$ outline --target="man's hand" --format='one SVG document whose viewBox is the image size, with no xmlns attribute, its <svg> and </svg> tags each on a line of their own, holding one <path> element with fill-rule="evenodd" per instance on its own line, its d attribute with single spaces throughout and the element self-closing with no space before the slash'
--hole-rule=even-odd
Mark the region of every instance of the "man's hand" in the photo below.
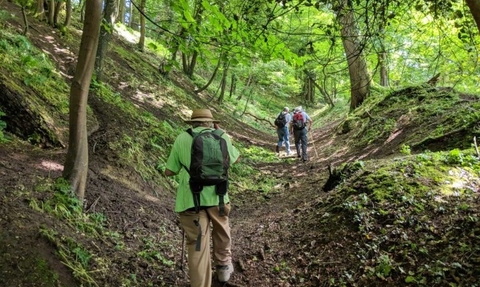
<svg viewBox="0 0 480 287">
<path fill-rule="evenodd" d="M 218 124 L 219 123 L 214 123 L 214 129 L 219 129 L 220 128 Z"/>
<path fill-rule="evenodd" d="M 172 171 L 168 169 L 165 169 L 165 176 L 173 176 L 177 174 Z"/>
</svg>

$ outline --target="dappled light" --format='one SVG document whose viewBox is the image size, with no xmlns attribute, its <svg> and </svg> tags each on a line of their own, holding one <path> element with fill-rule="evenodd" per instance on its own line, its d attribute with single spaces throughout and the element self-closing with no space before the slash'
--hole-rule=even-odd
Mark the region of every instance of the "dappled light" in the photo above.
<svg viewBox="0 0 480 287">
<path fill-rule="evenodd" d="M 43 169 L 47 171 L 62 171 L 64 168 L 63 164 L 58 163 L 56 162 L 43 160 L 38 166 L 38 167 Z"/>
</svg>

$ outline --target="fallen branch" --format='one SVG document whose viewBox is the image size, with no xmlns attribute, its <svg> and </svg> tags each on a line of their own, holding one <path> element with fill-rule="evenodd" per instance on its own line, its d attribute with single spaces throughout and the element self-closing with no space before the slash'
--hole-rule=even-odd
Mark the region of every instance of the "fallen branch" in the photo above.
<svg viewBox="0 0 480 287">
<path fill-rule="evenodd" d="M 257 120 L 262 121 L 269 123 L 272 127 L 276 127 L 273 123 L 265 119 L 259 118 L 256 116 L 252 114 L 245 112 L 244 114 L 251 116 Z"/>
</svg>

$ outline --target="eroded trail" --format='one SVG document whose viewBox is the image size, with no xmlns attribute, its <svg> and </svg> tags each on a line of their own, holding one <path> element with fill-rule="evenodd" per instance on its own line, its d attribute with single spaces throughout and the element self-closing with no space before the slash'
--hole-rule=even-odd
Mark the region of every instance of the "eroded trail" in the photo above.
<svg viewBox="0 0 480 287">
<path fill-rule="evenodd" d="M 275 174 L 277 178 L 275 189 L 267 194 L 258 191 L 255 186 L 241 194 L 234 195 L 234 211 L 232 215 L 232 233 L 234 244 L 233 249 L 235 265 L 237 271 L 229 284 L 233 286 L 286 286 L 278 272 L 282 265 L 280 258 L 294 246 L 297 242 L 287 242 L 287 235 L 291 235 L 291 224 L 288 219 L 302 210 L 302 206 L 317 197 L 325 194 L 321 189 L 328 177 L 327 166 L 333 159 L 342 160 L 341 155 L 335 155 L 325 156 L 328 151 L 326 147 L 333 144 L 334 138 L 329 136 L 335 125 L 333 124 L 312 132 L 309 147 L 310 161 L 304 163 L 296 159 L 291 160 L 285 159 L 278 163 L 271 163 L 259 164 L 255 168 L 261 174 L 270 175 Z"/>
</svg>

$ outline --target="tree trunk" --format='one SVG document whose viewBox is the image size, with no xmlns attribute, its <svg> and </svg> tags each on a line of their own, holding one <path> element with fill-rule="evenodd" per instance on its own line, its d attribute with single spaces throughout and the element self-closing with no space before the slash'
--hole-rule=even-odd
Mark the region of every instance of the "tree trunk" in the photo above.
<svg viewBox="0 0 480 287">
<path fill-rule="evenodd" d="M 350 108 L 351 111 L 360 106 L 369 94 L 370 90 L 370 78 L 365 57 L 363 53 L 363 47 L 358 40 L 358 31 L 357 24 L 355 21 L 353 7 L 347 5 L 353 5 L 350 1 L 340 0 L 340 4 L 337 13 L 337 17 L 342 27 L 341 32 L 343 45 L 345 50 L 350 78 L 351 99 Z"/>
<path fill-rule="evenodd" d="M 145 10 L 146 0 L 141 0 L 140 9 L 140 32 L 140 37 L 138 45 L 141 52 L 142 51 L 143 52 L 144 51 L 145 41 L 145 32 L 146 34 L 145 27 L 145 18 L 143 14 L 145 13 Z"/>
<path fill-rule="evenodd" d="M 69 144 L 66 159 L 64 166 L 63 177 L 68 180 L 73 190 L 77 195 L 82 202 L 85 195 L 85 191 L 88 168 L 88 148 L 86 119 L 87 103 L 89 88 L 91 81 L 99 35 L 101 19 L 102 0 L 86 0 L 86 18 L 84 24 L 79 53 L 77 66 L 70 90 L 70 105 L 69 128 Z"/>
<path fill-rule="evenodd" d="M 466 0 L 466 2 L 469 8 L 476 23 L 477 27 L 480 33 L 480 1 L 478 0 Z"/>
<path fill-rule="evenodd" d="M 123 24 L 125 24 L 125 11 L 126 1 L 124 0 L 120 0 L 119 3 L 119 8 L 118 6 L 119 14 L 119 22 Z"/>
<path fill-rule="evenodd" d="M 248 78 L 247 82 L 244 87 L 240 93 L 237 97 L 236 99 L 237 101 L 241 100 L 244 94 L 247 89 L 251 84 L 253 77 L 253 73 L 250 73 L 249 77 Z"/>
<path fill-rule="evenodd" d="M 42 21 L 46 18 L 45 17 L 44 0 L 37 0 L 37 4 L 36 9 L 35 16 L 38 20 Z"/>
<path fill-rule="evenodd" d="M 137 28 L 134 22 L 135 18 L 135 16 L 134 18 L 135 14 L 135 10 L 133 5 L 130 1 L 130 20 L 129 24 L 130 26 L 133 30 L 137 30 L 138 26 Z"/>
<path fill-rule="evenodd" d="M 54 22 L 55 6 L 55 1 L 53 0 L 49 0 L 48 15 L 48 21 L 49 25 L 54 26 Z"/>
<path fill-rule="evenodd" d="M 223 67 L 223 72 L 220 88 L 221 86 L 220 94 L 217 100 L 218 103 L 223 103 L 226 87 L 227 78 L 229 67 L 229 61 L 225 61 Z"/>
<path fill-rule="evenodd" d="M 83 0 L 80 13 L 80 21 L 83 22 L 85 17 L 83 16 L 85 16 L 85 12 L 86 0 Z"/>
<path fill-rule="evenodd" d="M 230 90 L 229 95 L 230 100 L 236 89 L 236 79 L 237 79 L 235 74 L 232 74 L 231 79 Z"/>
<path fill-rule="evenodd" d="M 95 66 L 96 78 L 99 82 L 103 80 L 103 62 L 108 50 L 108 45 L 111 39 L 114 27 L 117 12 L 116 10 L 117 6 L 116 1 L 118 0 L 106 0 L 105 5 L 103 16 L 103 21 L 104 25 L 101 25 L 99 42 L 95 60 Z"/>
<path fill-rule="evenodd" d="M 195 93 L 199 93 L 203 91 L 208 88 L 208 87 L 213 81 L 219 68 L 221 61 L 221 57 L 219 57 L 217 65 L 209 81 L 202 87 L 201 88 L 194 91 Z"/>
<path fill-rule="evenodd" d="M 25 9 L 25 6 L 21 6 L 22 17 L 24 22 L 24 27 L 23 34 L 24 36 L 27 35 L 27 34 L 29 30 L 29 25 L 28 20 Z"/>
<path fill-rule="evenodd" d="M 66 14 L 64 24 L 65 27 L 68 27 L 70 24 L 72 12 L 72 4 L 71 0 L 66 0 Z"/>
<path fill-rule="evenodd" d="M 389 85 L 389 81 L 387 63 L 387 53 L 383 51 L 379 53 L 378 54 L 378 58 L 380 69 L 380 85 L 386 87 L 390 86 Z"/>
<path fill-rule="evenodd" d="M 57 1 L 56 4 L 55 8 L 54 17 L 53 26 L 56 27 L 58 26 L 58 19 L 60 12 L 63 7 L 63 1 Z"/>
</svg>

